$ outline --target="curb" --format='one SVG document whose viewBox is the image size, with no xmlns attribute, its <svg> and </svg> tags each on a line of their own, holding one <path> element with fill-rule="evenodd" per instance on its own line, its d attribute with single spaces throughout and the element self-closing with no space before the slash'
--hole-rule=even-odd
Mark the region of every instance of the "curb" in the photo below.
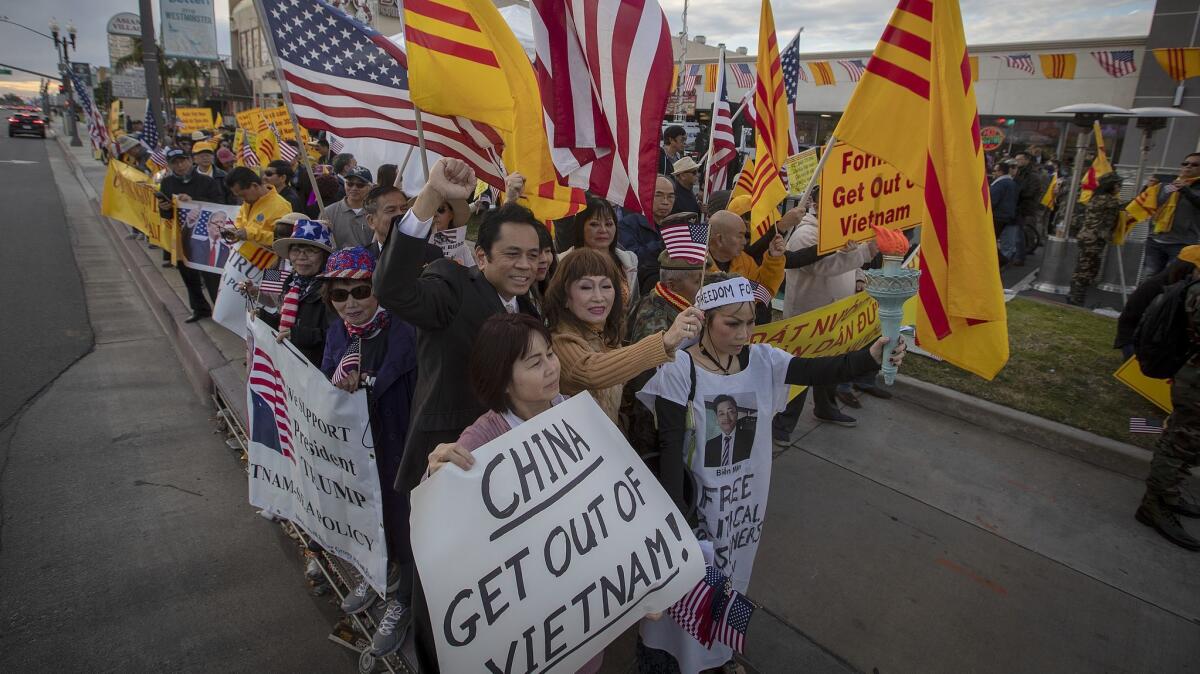
<svg viewBox="0 0 1200 674">
<path fill-rule="evenodd" d="M 136 286 L 171 343 L 196 394 L 207 404 L 213 387 L 211 371 L 225 364 L 226 360 L 213 342 L 199 325 L 183 322 L 190 314 L 189 310 L 166 282 L 155 264 L 148 259 L 136 241 L 126 239 L 124 226 L 102 215 L 100 211 L 100 199 L 84 174 L 82 167 L 65 144 L 61 136 L 55 132 L 54 136 L 73 174 L 91 203 L 93 213 L 108 235 L 123 263 L 130 272 Z"/>
<path fill-rule="evenodd" d="M 900 374 L 892 390 L 898 398 L 915 405 L 950 416 L 1045 449 L 1140 480 L 1145 479 L 1152 454 L 1149 450 L 1101 436 L 1024 412 L 1006 407 L 940 386 L 928 383 Z"/>
</svg>

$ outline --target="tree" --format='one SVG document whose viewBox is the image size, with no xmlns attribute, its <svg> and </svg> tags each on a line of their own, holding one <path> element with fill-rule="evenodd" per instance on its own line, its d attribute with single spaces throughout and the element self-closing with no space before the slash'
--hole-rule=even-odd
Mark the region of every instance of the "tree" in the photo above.
<svg viewBox="0 0 1200 674">
<path fill-rule="evenodd" d="M 163 94 L 165 99 L 183 98 L 187 104 L 200 105 L 210 86 L 210 70 L 202 64 L 192 60 L 160 58 L 158 62 L 160 80 L 164 88 Z M 143 65 L 143 50 L 140 38 L 133 38 L 131 53 L 113 63 L 114 71 L 119 72 L 126 68 Z"/>
</svg>

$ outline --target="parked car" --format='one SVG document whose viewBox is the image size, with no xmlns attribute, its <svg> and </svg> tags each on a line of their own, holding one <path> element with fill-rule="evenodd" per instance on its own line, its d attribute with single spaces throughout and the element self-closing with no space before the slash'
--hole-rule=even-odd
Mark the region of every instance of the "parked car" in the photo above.
<svg viewBox="0 0 1200 674">
<path fill-rule="evenodd" d="M 8 137 L 13 137 L 19 134 L 30 134 L 39 136 L 42 138 L 46 138 L 46 122 L 42 117 L 36 114 L 21 112 L 15 112 L 8 118 L 9 126 Z"/>
</svg>

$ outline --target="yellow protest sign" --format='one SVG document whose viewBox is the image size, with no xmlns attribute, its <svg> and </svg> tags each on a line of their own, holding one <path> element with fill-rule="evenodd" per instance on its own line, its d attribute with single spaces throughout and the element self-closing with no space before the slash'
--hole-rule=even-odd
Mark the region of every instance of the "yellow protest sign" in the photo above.
<svg viewBox="0 0 1200 674">
<path fill-rule="evenodd" d="M 867 346 L 879 336 L 878 304 L 863 291 L 854 295 L 794 317 L 756 327 L 751 337 L 751 343 L 768 343 L 800 357 L 841 355 Z M 793 397 L 805 388 L 793 386 L 789 398 Z"/>
<path fill-rule="evenodd" d="M 213 119 L 211 110 L 208 108 L 176 108 L 176 115 L 180 121 L 181 125 L 179 131 L 183 133 L 190 133 L 196 131 L 201 131 L 213 129 Z"/>
<path fill-rule="evenodd" d="M 111 103 L 108 119 L 108 125 L 111 136 L 115 141 L 121 134 L 120 113 L 121 115 L 121 103 L 118 98 Z"/>
<path fill-rule="evenodd" d="M 274 125 L 282 140 L 297 140 L 295 132 L 285 105 L 280 107 L 263 110 L 263 114 L 267 121 Z"/>
<path fill-rule="evenodd" d="M 818 165 L 818 149 L 814 147 L 790 157 L 785 161 L 783 167 L 787 175 L 789 196 L 801 196 L 808 184 Z"/>
<path fill-rule="evenodd" d="M 850 241 L 861 241 L 874 237 L 871 226 L 878 225 L 897 230 L 909 229 L 919 224 L 923 210 L 923 196 L 921 188 L 904 178 L 898 169 L 876 157 L 839 142 L 832 149 L 820 176 L 821 191 L 820 195 L 818 251 L 823 254 L 837 250 Z"/>
<path fill-rule="evenodd" d="M 177 229 L 174 218 L 164 220 L 159 214 L 156 197 L 156 187 L 145 174 L 114 158 L 110 159 L 101 200 L 101 214 L 126 224 L 145 234 L 150 243 L 171 252 L 173 262 L 177 256 Z"/>
<path fill-rule="evenodd" d="M 1114 373 L 1114 377 L 1157 406 L 1169 413 L 1173 411 L 1168 380 L 1150 378 L 1143 374 L 1135 356 L 1128 360 Z"/>
<path fill-rule="evenodd" d="M 239 128 L 253 130 L 258 128 L 258 120 L 262 113 L 261 108 L 252 108 L 236 113 L 236 120 Z"/>
</svg>

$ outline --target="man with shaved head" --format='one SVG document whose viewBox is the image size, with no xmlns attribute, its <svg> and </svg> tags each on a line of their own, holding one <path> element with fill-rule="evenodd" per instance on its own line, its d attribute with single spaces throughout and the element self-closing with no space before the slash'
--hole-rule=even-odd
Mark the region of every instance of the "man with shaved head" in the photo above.
<svg viewBox="0 0 1200 674">
<path fill-rule="evenodd" d="M 745 252 L 747 241 L 746 224 L 740 216 L 728 210 L 720 210 L 709 217 L 709 254 L 712 263 L 708 271 L 720 271 L 742 276 L 763 286 L 773 295 L 777 292 L 784 278 L 785 270 L 785 242 L 775 229 L 765 235 L 773 237 L 761 265 Z"/>
</svg>

